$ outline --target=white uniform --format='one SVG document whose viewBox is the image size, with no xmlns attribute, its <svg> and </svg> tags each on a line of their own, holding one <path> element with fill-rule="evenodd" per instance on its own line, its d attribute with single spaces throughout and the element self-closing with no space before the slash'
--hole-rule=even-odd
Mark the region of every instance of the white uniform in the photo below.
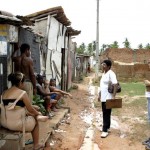
<svg viewBox="0 0 150 150">
<path fill-rule="evenodd" d="M 108 92 L 108 85 L 111 80 L 112 84 L 117 84 L 118 83 L 116 78 L 116 74 L 111 70 L 110 70 L 108 71 L 107 72 L 102 74 L 102 77 L 100 81 L 100 85 L 101 97 L 101 102 L 106 102 L 107 99 L 112 99 L 112 94 Z"/>
</svg>

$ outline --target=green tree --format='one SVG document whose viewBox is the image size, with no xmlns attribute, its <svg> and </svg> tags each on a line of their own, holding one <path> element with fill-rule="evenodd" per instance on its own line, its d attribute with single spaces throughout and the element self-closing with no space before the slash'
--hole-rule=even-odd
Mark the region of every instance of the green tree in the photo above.
<svg viewBox="0 0 150 150">
<path fill-rule="evenodd" d="M 108 48 L 111 48 L 111 45 L 107 44 L 106 46 L 106 50 Z"/>
<path fill-rule="evenodd" d="M 127 38 L 126 38 L 124 42 L 123 41 L 124 47 L 125 48 L 130 48 L 130 43 Z"/>
<path fill-rule="evenodd" d="M 96 52 L 96 42 L 94 41 L 90 43 L 89 43 L 87 47 L 84 52 L 86 54 L 93 55 L 94 53 L 95 50 Z"/>
<path fill-rule="evenodd" d="M 84 43 L 82 43 L 77 49 L 77 53 L 80 54 L 84 54 L 85 50 L 86 52 L 86 47 Z"/>
<path fill-rule="evenodd" d="M 114 41 L 113 44 L 110 45 L 112 49 L 113 48 L 119 48 L 118 42 L 116 41 Z"/>
<path fill-rule="evenodd" d="M 107 46 L 106 44 L 102 44 L 100 51 L 100 52 L 104 52 Z"/>
<path fill-rule="evenodd" d="M 138 49 L 143 49 L 143 47 L 142 43 L 138 45 Z"/>
<path fill-rule="evenodd" d="M 96 51 L 96 41 L 93 41 L 93 51 Z"/>
<path fill-rule="evenodd" d="M 90 55 L 94 54 L 93 53 L 93 44 L 91 43 L 89 43 L 87 47 L 87 53 Z"/>
<path fill-rule="evenodd" d="M 146 49 L 150 49 L 150 44 L 148 43 L 145 48 Z"/>
</svg>

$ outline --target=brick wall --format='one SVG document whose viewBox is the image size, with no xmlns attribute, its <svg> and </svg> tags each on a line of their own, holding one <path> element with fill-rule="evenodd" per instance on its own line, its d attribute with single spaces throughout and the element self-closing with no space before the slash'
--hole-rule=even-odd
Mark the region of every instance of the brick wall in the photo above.
<svg viewBox="0 0 150 150">
<path fill-rule="evenodd" d="M 121 48 L 117 49 L 113 48 L 112 49 L 108 49 L 103 52 L 100 57 L 100 59 L 101 61 L 107 58 L 109 58 L 114 61 L 124 62 L 125 63 L 129 63 L 136 62 L 143 63 L 147 62 L 148 59 L 150 59 L 150 50 L 143 49 L 139 49 L 135 50 L 125 48 Z"/>
<path fill-rule="evenodd" d="M 121 49 L 107 49 L 100 57 L 100 61 L 104 60 L 105 59 L 109 59 L 113 61 L 113 65 L 112 68 L 116 73 L 119 80 L 128 81 L 142 81 L 145 79 L 146 79 L 150 80 L 150 70 L 147 64 L 147 62 L 150 58 L 150 50 L 141 49 L 137 50 L 127 49 L 123 48 Z"/>
<path fill-rule="evenodd" d="M 146 79 L 150 80 L 150 72 L 149 68 L 147 64 L 135 64 L 129 65 L 131 64 L 125 65 L 117 63 L 114 63 L 112 69 L 116 72 L 117 76 L 117 77 L 119 80 L 128 81 L 144 81 L 142 80 Z"/>
</svg>

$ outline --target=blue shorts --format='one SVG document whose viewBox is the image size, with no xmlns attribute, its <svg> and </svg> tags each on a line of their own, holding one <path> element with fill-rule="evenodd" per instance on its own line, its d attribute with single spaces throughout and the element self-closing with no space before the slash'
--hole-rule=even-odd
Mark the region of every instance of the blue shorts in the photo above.
<svg viewBox="0 0 150 150">
<path fill-rule="evenodd" d="M 55 99 L 57 95 L 58 94 L 54 94 L 50 95 L 51 99 Z"/>
</svg>

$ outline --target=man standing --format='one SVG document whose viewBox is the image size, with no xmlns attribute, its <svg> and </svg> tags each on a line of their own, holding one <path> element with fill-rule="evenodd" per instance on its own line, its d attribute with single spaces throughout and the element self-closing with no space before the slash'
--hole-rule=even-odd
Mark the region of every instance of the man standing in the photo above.
<svg viewBox="0 0 150 150">
<path fill-rule="evenodd" d="M 148 80 L 144 80 L 145 88 L 146 88 L 145 93 L 145 97 L 147 98 L 147 102 L 148 116 L 148 122 L 150 125 L 150 81 Z M 145 145 L 145 149 L 148 150 L 150 150 L 150 137 L 141 143 L 144 145 Z M 150 68 L 150 62 L 149 60 L 148 64 L 149 70 Z"/>
<path fill-rule="evenodd" d="M 30 57 L 30 53 L 31 53 L 30 49 L 30 45 L 25 43 L 21 45 L 20 49 L 21 55 L 15 57 L 15 54 L 18 49 L 19 48 L 15 48 L 13 53 L 12 54 L 12 60 L 14 63 L 14 69 L 15 71 L 19 71 L 23 73 L 25 76 L 25 89 L 24 89 L 27 93 L 32 103 L 33 95 L 34 94 L 36 94 L 36 79 L 34 73 L 33 65 L 33 61 Z"/>
</svg>

